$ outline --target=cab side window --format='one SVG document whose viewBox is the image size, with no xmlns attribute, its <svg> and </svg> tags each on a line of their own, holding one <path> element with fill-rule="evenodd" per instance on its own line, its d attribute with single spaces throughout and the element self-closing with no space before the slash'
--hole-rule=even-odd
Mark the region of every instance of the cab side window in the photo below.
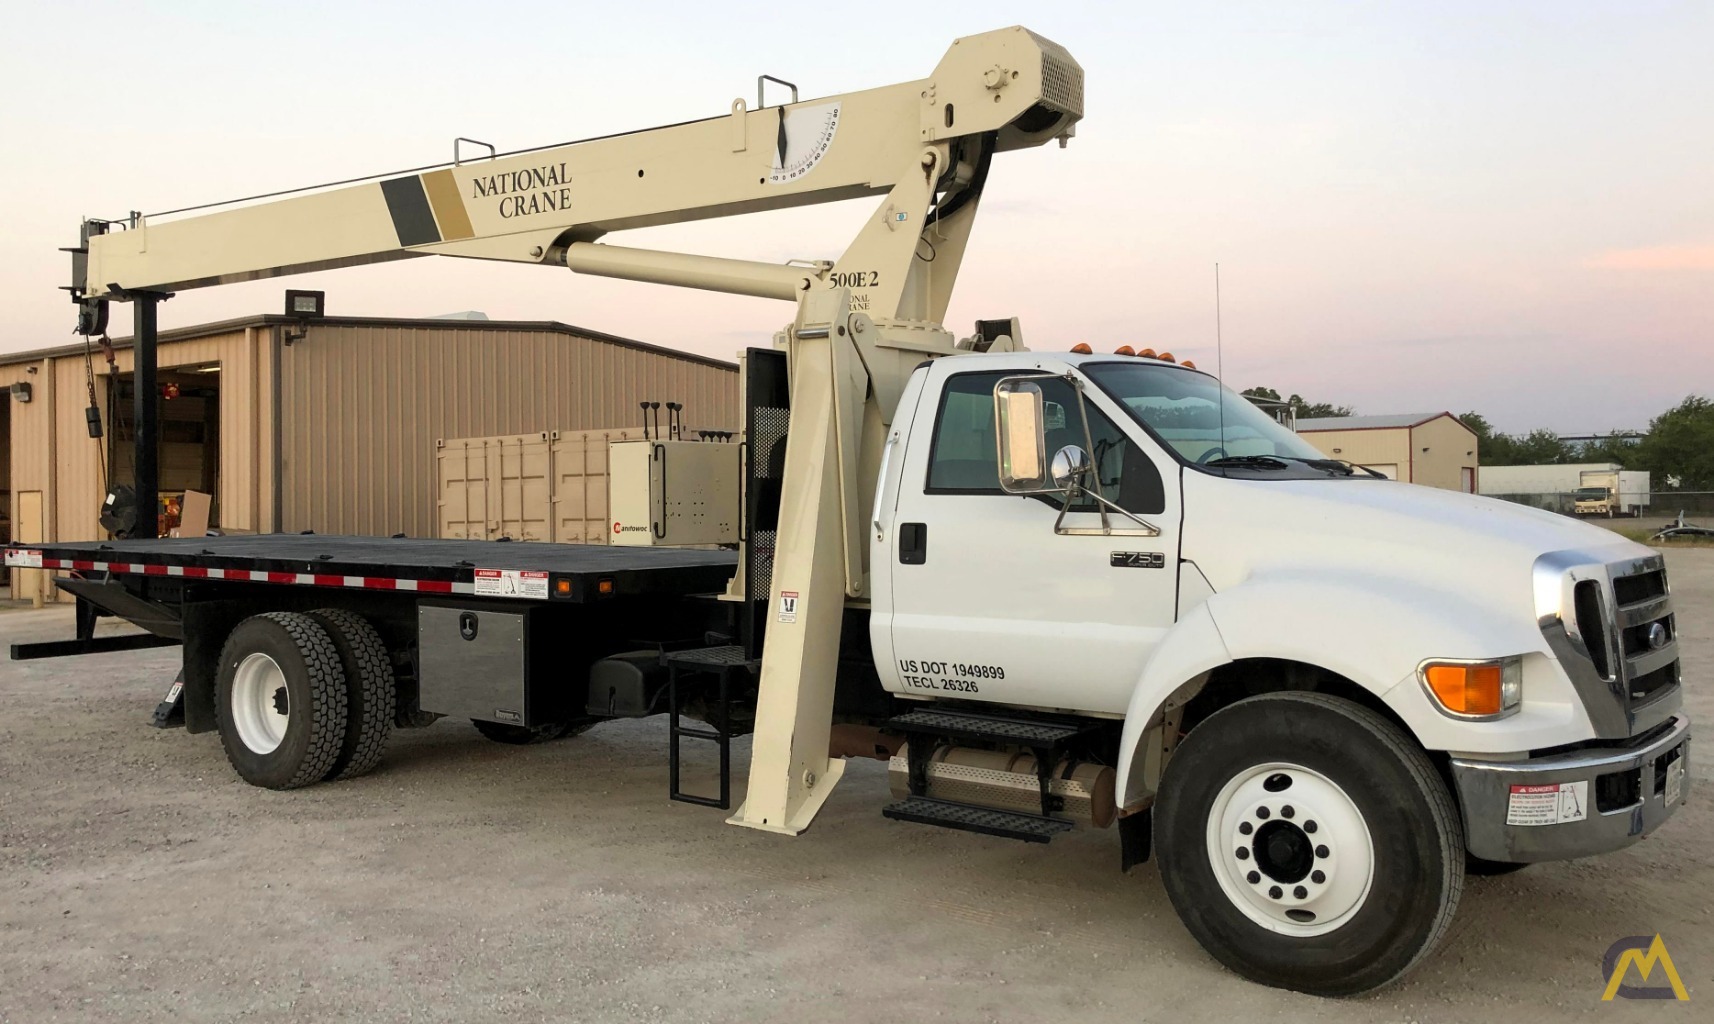
<svg viewBox="0 0 1714 1024">
<path fill-rule="evenodd" d="M 950 376 L 940 398 L 925 491 L 932 494 L 1003 494 L 998 481 L 993 388 L 1007 373 L 983 372 Z M 1087 437 L 1076 392 L 1065 380 L 1050 378 L 1041 381 L 1044 395 L 1047 449 L 1050 456 L 1066 445 L 1094 449 L 1089 454 L 1103 498 L 1138 514 L 1161 513 L 1166 503 L 1158 468 L 1116 425 L 1098 410 L 1090 406 Z M 1095 511 L 1096 503 L 1086 500 L 1074 505 L 1072 511 Z M 1046 500 L 1058 508 L 1059 499 L 1045 495 Z"/>
</svg>

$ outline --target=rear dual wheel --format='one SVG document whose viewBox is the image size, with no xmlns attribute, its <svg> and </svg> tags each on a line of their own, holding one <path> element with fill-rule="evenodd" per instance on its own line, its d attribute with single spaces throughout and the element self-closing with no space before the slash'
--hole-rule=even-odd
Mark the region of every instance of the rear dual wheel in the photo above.
<svg viewBox="0 0 1714 1024">
<path fill-rule="evenodd" d="M 357 616 L 345 611 L 319 611 L 308 614 L 279 612 L 250 617 L 233 630 L 222 652 L 216 679 L 217 725 L 228 760 L 246 782 L 269 789 L 293 789 L 331 778 L 349 778 L 372 769 L 379 760 L 392 724 L 394 691 L 390 662 L 374 628 Z"/>
<path fill-rule="evenodd" d="M 1450 794 L 1426 755 L 1386 718 L 1350 701 L 1317 693 L 1280 693 L 1248 698 L 1211 715 L 1185 738 L 1167 765 L 1155 814 L 1155 840 L 1163 883 L 1180 918 L 1205 949 L 1233 971 L 1264 984 L 1322 995 L 1351 995 L 1380 987 L 1402 976 L 1433 949 L 1450 925 L 1464 882 L 1463 828 Z"/>
</svg>

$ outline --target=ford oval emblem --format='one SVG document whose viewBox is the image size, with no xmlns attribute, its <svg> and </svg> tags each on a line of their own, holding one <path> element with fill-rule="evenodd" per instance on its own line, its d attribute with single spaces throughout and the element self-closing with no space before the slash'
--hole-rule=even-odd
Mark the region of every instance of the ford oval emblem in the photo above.
<svg viewBox="0 0 1714 1024">
<path fill-rule="evenodd" d="M 1666 646 L 1669 641 L 1669 634 L 1664 622 L 1657 621 L 1650 626 L 1647 632 L 1647 645 L 1652 650 L 1658 650 Z"/>
</svg>

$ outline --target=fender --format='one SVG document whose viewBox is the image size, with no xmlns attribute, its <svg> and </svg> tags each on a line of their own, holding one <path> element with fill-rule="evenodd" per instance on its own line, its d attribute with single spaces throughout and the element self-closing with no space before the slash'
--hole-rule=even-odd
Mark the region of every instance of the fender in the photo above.
<svg viewBox="0 0 1714 1024">
<path fill-rule="evenodd" d="M 1117 776 L 1121 781 L 1120 806 L 1132 806 L 1150 791 L 1138 745 L 1169 709 L 1193 697 L 1216 667 L 1240 660 L 1262 658 L 1289 660 L 1325 669 L 1357 684 L 1385 702 L 1425 749 L 1474 753 L 1512 753 L 1595 736 L 1573 686 L 1550 654 L 1535 621 L 1517 610 L 1484 603 L 1491 595 L 1466 596 L 1383 576 L 1296 569 L 1253 577 L 1233 589 L 1217 593 L 1182 618 L 1148 659 L 1128 706 Z M 1499 721 L 1473 722 L 1450 717 L 1433 703 L 1415 677 L 1419 662 L 1434 657 L 1483 659 L 1524 654 L 1524 700 L 1519 712 Z"/>
</svg>

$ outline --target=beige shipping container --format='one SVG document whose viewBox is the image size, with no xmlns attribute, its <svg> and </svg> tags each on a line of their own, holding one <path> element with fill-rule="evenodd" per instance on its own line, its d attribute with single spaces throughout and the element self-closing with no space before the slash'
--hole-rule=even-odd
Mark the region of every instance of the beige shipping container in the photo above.
<svg viewBox="0 0 1714 1024">
<path fill-rule="evenodd" d="M 608 443 L 642 437 L 642 430 L 612 429 L 440 440 L 437 444 L 439 537 L 455 539 L 500 539 L 602 544 L 609 543 Z"/>
</svg>

